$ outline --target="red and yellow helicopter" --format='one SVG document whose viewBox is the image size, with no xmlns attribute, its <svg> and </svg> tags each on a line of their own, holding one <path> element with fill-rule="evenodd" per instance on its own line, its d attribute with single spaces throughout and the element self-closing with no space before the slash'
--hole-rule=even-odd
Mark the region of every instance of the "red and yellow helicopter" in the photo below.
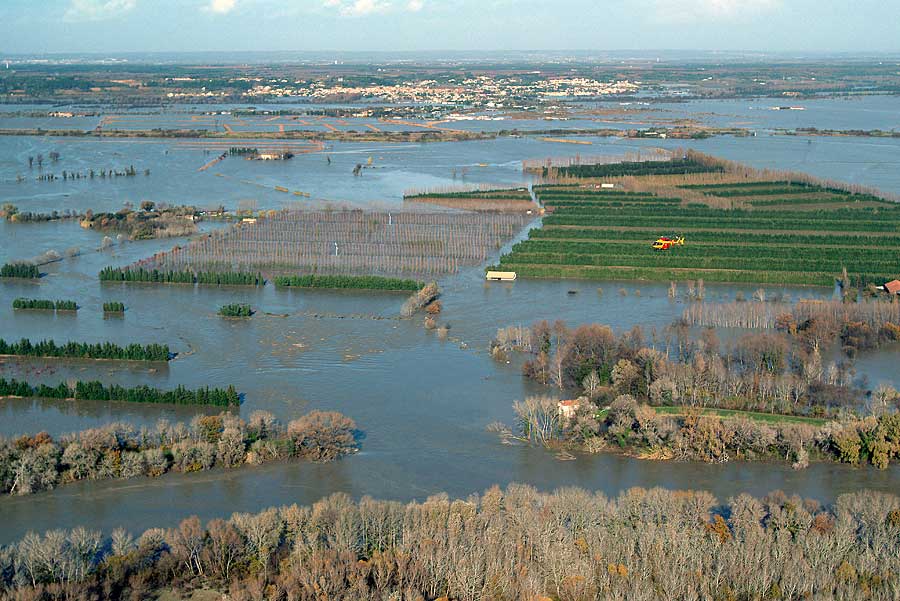
<svg viewBox="0 0 900 601">
<path fill-rule="evenodd" d="M 658 238 L 652 245 L 653 250 L 660 250 L 664 251 L 672 249 L 675 246 L 684 246 L 685 241 L 683 236 L 665 236 Z"/>
</svg>

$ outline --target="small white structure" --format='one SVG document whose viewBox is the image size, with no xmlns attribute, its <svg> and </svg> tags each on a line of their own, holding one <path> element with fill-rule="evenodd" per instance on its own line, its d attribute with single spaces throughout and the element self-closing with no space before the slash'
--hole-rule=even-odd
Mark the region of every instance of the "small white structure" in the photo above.
<svg viewBox="0 0 900 601">
<path fill-rule="evenodd" d="M 567 420 L 571 420 L 575 418 L 576 413 L 580 406 L 579 400 L 562 400 L 558 402 L 558 412 L 560 419 Z"/>
<path fill-rule="evenodd" d="M 248 217 L 242 219 L 242 223 L 245 224 L 254 224 L 258 221 L 257 220 L 256 218 L 252 218 Z"/>
<path fill-rule="evenodd" d="M 491 281 L 515 281 L 517 276 L 515 272 L 491 271 L 487 271 L 486 276 L 486 280 Z"/>
<path fill-rule="evenodd" d="M 611 183 L 602 183 L 601 186 L 602 189 L 611 189 L 615 188 L 615 184 Z"/>
</svg>

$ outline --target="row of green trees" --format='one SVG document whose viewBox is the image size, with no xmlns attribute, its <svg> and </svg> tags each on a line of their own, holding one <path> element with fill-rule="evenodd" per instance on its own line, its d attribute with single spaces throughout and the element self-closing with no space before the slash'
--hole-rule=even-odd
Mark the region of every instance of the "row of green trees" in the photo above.
<svg viewBox="0 0 900 601">
<path fill-rule="evenodd" d="M 544 225 L 608 227 L 632 227 L 655 228 L 670 232 L 673 228 L 685 231 L 695 228 L 726 230 L 751 230 L 755 232 L 817 230 L 842 233 L 850 231 L 897 233 L 900 229 L 900 222 L 884 222 L 875 220 L 863 221 L 852 219 L 829 219 L 825 220 L 748 218 L 730 218 L 726 216 L 694 216 L 690 215 L 678 216 L 671 215 L 645 216 L 630 215 L 625 213 L 617 214 L 615 210 L 601 213 L 556 213 L 544 218 Z M 743 232 L 722 235 L 742 236 Z"/>
<path fill-rule="evenodd" d="M 877 208 L 891 210 L 887 205 L 893 201 L 886 201 L 872 195 L 853 195 L 851 196 L 821 196 L 813 198 L 801 197 L 780 198 L 776 199 L 753 200 L 748 203 L 753 207 L 763 207 L 789 205 L 809 205 L 832 204 L 841 204 L 869 202 L 876 202 L 881 203 Z"/>
<path fill-rule="evenodd" d="M 301 276 L 278 276 L 274 280 L 276 286 L 283 287 L 323 288 L 338 289 L 359 289 L 416 291 L 422 288 L 423 284 L 414 280 L 391 278 L 376 276 L 318 275 L 303 275 Z"/>
<path fill-rule="evenodd" d="M 752 232 L 742 231 L 739 236 L 743 247 L 754 246 L 767 246 L 775 244 L 794 247 L 800 250 L 807 247 L 822 245 L 851 247 L 877 249 L 900 246 L 900 236 L 878 236 L 860 232 L 856 233 L 796 234 L 756 231 Z M 639 228 L 629 227 L 621 229 L 614 227 L 600 229 L 571 227 L 562 228 L 546 227 L 530 230 L 529 239 L 559 239 L 592 241 L 630 240 L 646 242 L 654 240 L 660 235 L 660 226 Z M 688 245 L 678 251 L 686 250 L 692 242 L 727 242 L 735 240 L 735 233 L 726 231 L 691 231 L 688 237 Z"/>
<path fill-rule="evenodd" d="M 49 386 L 45 384 L 32 385 L 15 379 L 7 380 L 0 378 L 0 396 L 31 397 L 37 398 L 106 401 L 187 405 L 211 405 L 225 407 L 240 406 L 241 397 L 232 385 L 226 389 L 211 388 L 207 387 L 191 390 L 179 385 L 175 390 L 162 390 L 144 385 L 130 388 L 114 385 L 106 385 L 98 381 L 76 382 L 73 386 L 64 382 L 56 386 Z"/>
<path fill-rule="evenodd" d="M 19 278 L 36 279 L 40 277 L 40 271 L 36 265 L 25 263 L 5 263 L 0 269 L 0 277 L 5 278 Z"/>
<path fill-rule="evenodd" d="M 14 309 L 31 310 L 62 311 L 76 311 L 80 308 L 75 301 L 67 300 L 31 299 L 25 298 L 15 298 L 12 305 Z M 125 310 L 125 305 L 121 302 L 104 302 L 103 307 L 103 313 L 123 313 Z"/>
<path fill-rule="evenodd" d="M 790 222 L 800 220 L 806 221 L 811 229 L 820 229 L 820 224 L 834 222 L 857 224 L 857 227 L 847 227 L 847 231 L 864 231 L 878 224 L 891 224 L 890 231 L 897 231 L 900 224 L 900 212 L 862 207 L 836 207 L 832 210 L 817 212 L 812 212 L 802 209 L 798 210 L 720 209 L 696 203 L 685 206 L 673 206 L 662 209 L 652 209 L 643 204 L 631 203 L 620 208 L 610 209 L 604 204 L 582 204 L 574 205 L 564 211 L 556 211 L 554 215 L 560 215 L 584 217 L 593 216 L 604 218 L 676 217 L 681 218 L 727 220 L 741 220 L 749 224 L 742 229 L 755 229 L 750 226 L 756 221 L 771 221 L 776 226 L 782 221 Z"/>
<path fill-rule="evenodd" d="M 100 343 L 68 342 L 59 346 L 56 342 L 46 340 L 34 343 L 24 338 L 17 342 L 7 342 L 0 337 L 0 355 L 6 355 L 53 358 L 77 358 L 143 361 L 167 361 L 172 357 L 168 345 L 152 344 L 147 345 L 131 344 L 123 347 L 109 342 Z"/>
<path fill-rule="evenodd" d="M 238 285 L 261 286 L 266 283 L 261 273 L 241 272 L 205 272 L 164 270 L 126 267 L 124 268 L 106 267 L 99 274 L 100 281 L 124 282 L 177 283 L 211 285 Z"/>
<path fill-rule="evenodd" d="M 222 306 L 218 311 L 219 315 L 226 317 L 250 317 L 253 313 L 251 306 L 248 304 L 243 304 L 233 303 Z"/>
<path fill-rule="evenodd" d="M 848 192 L 830 192 L 823 188 L 819 187 L 785 186 L 787 187 L 773 186 L 768 187 L 742 188 L 718 188 L 710 191 L 700 190 L 707 194 L 719 197 L 741 197 L 762 196 L 785 195 L 789 196 L 798 194 L 809 195 L 813 194 L 827 197 L 834 196 L 849 196 Z"/>
<path fill-rule="evenodd" d="M 677 249 L 678 255 L 685 257 L 766 257 L 780 259 L 816 259 L 847 262 L 863 261 L 867 263 L 885 261 L 884 249 L 876 247 L 837 247 L 809 245 L 797 247 L 793 246 L 757 245 L 750 246 L 736 245 L 725 240 L 720 244 L 705 242 L 701 243 L 690 236 L 686 245 Z M 594 254 L 610 256 L 644 254 L 649 245 L 648 237 L 637 240 L 627 241 L 613 239 L 607 240 L 594 240 L 580 239 L 564 240 L 545 238 L 537 238 L 518 243 L 511 250 L 517 253 L 561 253 Z"/>
<path fill-rule="evenodd" d="M 71 311 L 77 311 L 79 307 L 75 301 L 67 300 L 59 300 L 37 299 L 15 298 L 12 305 L 14 309 L 42 310 Z"/>
<path fill-rule="evenodd" d="M 831 286 L 839 274 L 827 272 L 748 270 L 729 269 L 725 270 L 704 270 L 693 268 L 664 267 L 604 266 L 561 265 L 532 265 L 524 263 L 503 262 L 501 267 L 489 267 L 489 269 L 512 270 L 522 277 L 554 279 L 615 280 L 641 280 L 663 282 L 680 282 L 703 279 L 707 282 L 761 284 L 791 284 L 817 286 Z M 863 285 L 884 281 L 884 274 L 853 274 L 853 280 Z"/>
<path fill-rule="evenodd" d="M 549 174 L 550 169 L 554 169 L 560 177 L 591 178 L 634 176 L 688 174 L 701 173 L 724 172 L 724 166 L 703 163 L 691 158 L 684 158 L 661 161 L 641 161 L 600 164 L 573 165 L 564 167 L 550 168 L 544 168 L 544 175 Z"/>
<path fill-rule="evenodd" d="M 487 196 L 494 196 L 500 193 L 504 197 L 520 197 L 531 198 L 526 189 L 514 189 L 502 188 L 500 189 L 493 189 L 449 192 L 433 192 L 415 193 L 403 196 L 405 199 L 426 198 L 481 198 Z"/>
<path fill-rule="evenodd" d="M 843 267 L 853 274 L 868 273 L 875 277 L 874 281 L 885 278 L 891 279 L 897 268 L 897 262 L 884 259 L 869 261 L 847 261 L 838 259 L 756 256 L 751 248 L 745 257 L 729 255 L 720 257 L 711 252 L 706 255 L 682 255 L 676 252 L 655 252 L 647 246 L 642 249 L 632 249 L 628 255 L 581 254 L 575 253 L 531 253 L 519 252 L 502 257 L 499 264 L 560 265 L 626 266 L 633 267 L 669 267 L 687 269 L 697 269 L 801 272 L 805 271 L 831 273 L 835 277 L 841 274 Z"/>
</svg>

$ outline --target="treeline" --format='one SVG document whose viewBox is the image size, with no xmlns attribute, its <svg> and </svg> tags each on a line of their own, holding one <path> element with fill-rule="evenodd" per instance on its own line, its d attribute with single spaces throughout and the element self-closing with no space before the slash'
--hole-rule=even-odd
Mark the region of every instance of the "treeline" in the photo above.
<svg viewBox="0 0 900 601">
<path fill-rule="evenodd" d="M 677 175 L 700 173 L 725 172 L 724 166 L 699 161 L 692 157 L 659 161 L 642 161 L 590 164 L 578 164 L 561 167 L 544 167 L 543 176 L 555 175 L 559 177 L 592 178 L 657 175 Z"/>
<path fill-rule="evenodd" d="M 78 218 L 80 214 L 69 209 L 64 210 L 61 214 L 57 209 L 49 213 L 35 213 L 28 211 L 21 211 L 14 205 L 10 203 L 4 203 L 0 208 L 0 218 L 4 218 L 8 221 L 19 223 L 33 223 L 54 221 L 64 219 Z"/>
<path fill-rule="evenodd" d="M 423 284 L 414 280 L 392 278 L 377 276 L 312 275 L 298 276 L 279 276 L 274 278 L 275 285 L 281 287 L 299 287 L 314 288 L 392 290 L 416 291 L 422 288 Z"/>
<path fill-rule="evenodd" d="M 60 179 L 67 180 L 93 179 L 98 178 L 103 179 L 121 177 L 135 177 L 138 173 L 136 169 L 132 164 L 127 167 L 119 169 L 94 169 L 92 168 L 84 172 L 76 172 L 64 170 L 58 175 L 51 173 L 42 173 L 34 178 L 38 181 L 56 181 Z M 146 176 L 150 175 L 150 169 L 144 169 L 142 173 Z"/>
<path fill-rule="evenodd" d="M 103 311 L 106 313 L 125 313 L 125 305 L 121 302 L 114 301 L 112 302 L 105 302 L 103 305 Z"/>
<path fill-rule="evenodd" d="M 124 347 L 110 342 L 96 343 L 70 342 L 60 345 L 48 340 L 33 343 L 28 339 L 23 339 L 17 342 L 7 342 L 0 337 L 0 355 L 6 355 L 51 358 L 77 358 L 123 360 L 136 361 L 167 361 L 172 357 L 168 345 L 152 344 L 145 345 L 135 344 L 130 344 Z"/>
<path fill-rule="evenodd" d="M 230 304 L 220 307 L 218 312 L 220 316 L 229 317 L 249 317 L 253 315 L 252 307 L 248 304 Z"/>
<path fill-rule="evenodd" d="M 17 278 L 36 279 L 40 277 L 40 273 L 38 268 L 36 265 L 27 263 L 5 263 L 0 269 L 0 277 L 5 278 Z"/>
<path fill-rule="evenodd" d="M 189 423 L 171 423 L 161 419 L 155 428 L 139 428 L 126 424 L 112 424 L 55 439 L 45 432 L 0 441 L 0 493 L 24 495 L 52 489 L 62 484 L 82 480 L 120 479 L 147 476 L 155 477 L 170 472 L 190 473 L 219 467 L 232 468 L 244 465 L 256 465 L 288 458 L 300 458 L 319 462 L 333 460 L 357 450 L 357 432 L 355 422 L 339 413 L 314 411 L 282 426 L 270 413 L 258 411 L 251 414 L 247 421 L 228 413 L 212 416 L 197 416 Z"/>
<path fill-rule="evenodd" d="M 100 281 L 126 282 L 176 283 L 183 284 L 220 285 L 238 285 L 261 286 L 265 284 L 265 280 L 260 273 L 240 272 L 211 272 L 177 271 L 126 267 L 126 268 L 105 267 L 99 274 Z"/>
<path fill-rule="evenodd" d="M 743 492 L 723 502 L 708 492 L 631 488 L 615 497 L 571 487 L 545 493 L 526 485 L 512 484 L 457 500 L 440 493 L 420 502 L 354 500 L 344 493 L 333 494 L 308 507 L 294 505 L 202 523 L 194 516 L 169 529 L 151 528 L 136 538 L 121 528 L 107 536 L 82 528 L 29 535 L 0 552 L 0 585 L 8 589 L 7 599 L 62 599 L 101 598 L 116 601 L 157 597 L 164 590 L 184 599 L 195 591 L 226 596 L 233 601 L 270 600 L 451 599 L 458 601 L 556 599 L 562 601 L 692 599 L 728 600 L 799 599 L 887 600 L 896 598 L 900 565 L 900 499 L 896 495 L 866 491 L 841 495 L 831 506 L 778 491 L 757 499 Z"/>
<path fill-rule="evenodd" d="M 38 299 L 16 298 L 13 302 L 12 307 L 16 309 L 62 311 L 77 311 L 79 307 L 75 301 L 67 300 L 58 300 L 54 301 L 45 299 Z"/>
<path fill-rule="evenodd" d="M 175 390 L 164 390 L 143 386 L 128 388 L 116 385 L 105 385 L 98 381 L 76 382 L 73 386 L 67 383 L 61 383 L 54 387 L 41 384 L 34 386 L 26 382 L 13 379 L 8 381 L 0 377 L 0 396 L 11 396 L 27 398 L 65 399 L 187 405 L 210 405 L 226 407 L 236 407 L 240 405 L 241 397 L 231 384 L 227 389 L 207 388 L 191 390 L 179 385 Z"/>
</svg>

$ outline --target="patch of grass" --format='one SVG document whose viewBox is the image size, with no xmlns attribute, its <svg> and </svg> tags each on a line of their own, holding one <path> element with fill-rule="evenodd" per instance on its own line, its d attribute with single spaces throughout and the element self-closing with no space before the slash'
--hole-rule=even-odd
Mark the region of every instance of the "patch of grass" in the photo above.
<svg viewBox="0 0 900 601">
<path fill-rule="evenodd" d="M 738 417 L 743 417 L 762 422 L 775 424 L 780 423 L 792 423 L 819 426 L 827 422 L 828 420 L 821 418 L 775 414 L 760 412 L 711 408 L 702 408 L 702 415 L 710 415 L 723 418 Z M 656 406 L 652 408 L 659 414 L 678 416 L 685 415 L 687 407 L 683 406 Z"/>
</svg>

